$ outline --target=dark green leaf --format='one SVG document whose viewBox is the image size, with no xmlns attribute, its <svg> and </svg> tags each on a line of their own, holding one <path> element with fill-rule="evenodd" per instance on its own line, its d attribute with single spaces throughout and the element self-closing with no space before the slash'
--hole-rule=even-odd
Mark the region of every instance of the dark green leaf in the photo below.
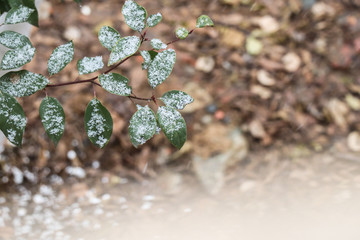
<svg viewBox="0 0 360 240">
<path fill-rule="evenodd" d="M 33 25 L 38 27 L 38 12 L 35 5 L 35 1 L 33 0 L 22 0 L 22 2 L 23 5 L 27 7 L 31 8 L 35 10 L 31 15 L 27 21 L 29 23 Z M 17 1 L 21 1 L 21 0 L 15 0 Z"/>
<path fill-rule="evenodd" d="M 115 73 L 111 73 L 107 74 L 103 74 L 99 76 L 99 80 L 102 87 L 109 92 L 118 95 L 124 96 L 128 96 L 131 94 L 132 90 L 131 86 L 128 86 L 128 84 L 129 80 L 125 77 L 119 74 Z"/>
<path fill-rule="evenodd" d="M 0 14 L 5 13 L 3 12 L 8 12 L 11 8 L 11 7 L 8 2 L 8 0 L 0 0 Z"/>
<path fill-rule="evenodd" d="M 64 132 L 65 124 L 65 114 L 63 109 L 57 98 L 47 97 L 42 100 L 39 110 L 40 117 L 43 125 L 47 134 L 52 141 L 54 142 L 55 146 L 57 145 L 62 136 Z"/>
<path fill-rule="evenodd" d="M 159 39 L 152 39 L 151 41 L 151 45 L 154 49 L 158 50 L 162 49 L 166 49 L 167 47 L 168 46 Z"/>
<path fill-rule="evenodd" d="M 17 102 L 15 98 L 6 93 L 0 92 L 0 129 L 4 134 L 10 142 L 21 147 L 23 134 L 25 130 L 26 122 L 26 117 L 21 105 Z"/>
<path fill-rule="evenodd" d="M 73 42 L 71 41 L 67 43 L 59 46 L 54 50 L 50 57 L 48 61 L 48 71 L 50 75 L 53 75 L 59 72 L 63 69 L 64 69 L 66 65 L 72 61 L 74 54 Z"/>
<path fill-rule="evenodd" d="M 2 59 L 0 67 L 3 70 L 9 70 L 18 68 L 22 66 L 31 61 L 35 53 L 35 49 L 31 44 L 29 40 L 29 43 L 25 44 L 24 45 L 13 50 L 10 50 L 5 53 Z M 7 42 L 8 46 L 14 46 L 17 44 L 14 44 Z"/>
<path fill-rule="evenodd" d="M 157 13 L 157 14 L 150 15 L 147 20 L 147 24 L 149 27 L 153 27 L 157 25 L 157 24 L 161 22 L 162 18 L 162 17 L 161 13 Z"/>
<path fill-rule="evenodd" d="M 148 70 L 148 80 L 150 84 L 151 87 L 154 88 L 163 82 L 163 81 L 167 79 L 171 72 L 175 63 L 176 58 L 176 54 L 174 49 L 169 49 L 164 51 L 157 54 L 157 55 L 151 63 Z"/>
<path fill-rule="evenodd" d="M 100 30 L 98 36 L 100 43 L 111 52 L 112 49 L 120 39 L 121 37 L 121 35 L 113 28 L 109 26 L 103 26 Z"/>
<path fill-rule="evenodd" d="M 77 3 L 80 4 L 82 1 L 83 0 L 73 0 Z"/>
<path fill-rule="evenodd" d="M 1 44 L 8 48 L 13 49 L 20 48 L 26 45 L 31 45 L 31 43 L 29 39 L 25 36 L 19 33 L 13 31 L 7 30 L 9 31 L 4 31 L 0 33 L 0 44 Z"/>
<path fill-rule="evenodd" d="M 181 110 L 182 109 L 187 105 L 193 102 L 194 101 L 192 97 L 186 93 L 182 91 L 173 90 L 163 94 L 163 95 L 160 99 L 164 102 L 166 106 Z"/>
<path fill-rule="evenodd" d="M 85 128 L 88 136 L 91 142 L 98 147 L 103 148 L 109 141 L 112 134 L 113 126 L 113 121 L 111 116 L 109 112 L 101 103 L 98 99 L 95 98 L 91 100 L 86 109 L 85 116 Z"/>
<path fill-rule="evenodd" d="M 148 106 L 142 107 L 138 105 L 138 109 L 137 111 L 132 117 L 130 121 L 129 131 L 130 139 L 132 143 L 136 148 L 140 145 L 144 144 L 145 142 L 151 138 L 152 138 L 156 131 L 157 125 L 156 118 L 154 113 Z"/>
<path fill-rule="evenodd" d="M 151 50 L 150 52 L 149 50 L 150 57 L 151 55 L 151 60 L 155 60 L 154 59 L 158 54 L 158 52 L 153 50 Z"/>
<path fill-rule="evenodd" d="M 185 121 L 179 112 L 171 107 L 162 106 L 158 108 L 157 117 L 159 124 L 165 135 L 174 146 L 179 149 L 183 146 L 186 140 L 187 136 L 187 132 L 186 125 Z"/>
<path fill-rule="evenodd" d="M 126 24 L 132 29 L 136 31 L 141 32 L 145 27 L 145 22 L 147 15 L 147 13 L 145 9 L 132 0 L 126 0 L 122 9 L 122 14 L 124 15 Z"/>
<path fill-rule="evenodd" d="M 10 72 L 4 75 L 0 79 L 0 90 L 9 94 L 14 97 L 19 97 L 28 96 L 42 89 L 44 89 L 49 82 L 47 78 L 39 74 L 33 73 L 26 70 L 23 70 L 15 72 Z"/>
<path fill-rule="evenodd" d="M 77 66 L 79 73 L 79 75 L 92 73 L 103 68 L 104 66 L 103 59 L 102 61 L 102 56 L 97 56 L 95 57 L 85 57 L 82 59 L 78 61 Z"/>
<path fill-rule="evenodd" d="M 14 24 L 18 23 L 27 22 L 29 19 L 31 15 L 31 14 L 36 10 L 23 5 L 18 5 L 20 6 L 15 7 L 10 10 L 6 16 L 5 20 L 5 24 Z"/>
<path fill-rule="evenodd" d="M 197 28 L 201 28 L 209 26 L 209 27 L 213 27 L 214 25 L 213 21 L 206 15 L 201 15 L 197 20 L 196 28 L 197 26 Z"/>
<path fill-rule="evenodd" d="M 120 39 L 113 48 L 109 59 L 108 66 L 112 65 L 136 53 L 136 52 L 140 46 L 141 41 L 139 37 L 135 36 L 129 36 Z"/>
<path fill-rule="evenodd" d="M 184 39 L 188 36 L 189 32 L 186 28 L 182 27 L 178 28 L 175 32 L 176 36 L 180 39 Z"/>
</svg>

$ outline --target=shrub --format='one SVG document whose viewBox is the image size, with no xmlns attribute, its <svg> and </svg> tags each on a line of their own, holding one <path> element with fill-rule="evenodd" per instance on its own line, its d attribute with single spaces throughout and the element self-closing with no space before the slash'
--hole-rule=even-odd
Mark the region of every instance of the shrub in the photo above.
<svg viewBox="0 0 360 240">
<path fill-rule="evenodd" d="M 22 108 L 15 98 L 31 95 L 41 90 L 49 88 L 75 84 L 90 83 L 94 89 L 94 97 L 87 106 L 84 119 L 87 135 L 93 144 L 101 148 L 107 144 L 112 134 L 113 124 L 111 115 L 96 96 L 95 86 L 101 87 L 110 93 L 134 99 L 154 102 L 158 107 L 156 114 L 148 105 L 144 106 L 137 105 L 137 110 L 130 120 L 129 133 L 132 144 L 136 147 L 144 143 L 162 130 L 171 143 L 180 150 L 186 140 L 187 133 L 185 121 L 178 111 L 193 102 L 193 98 L 184 92 L 175 90 L 164 93 L 159 99 L 163 102 L 165 106 L 158 106 L 157 99 L 154 95 L 150 98 L 142 98 L 134 95 L 126 77 L 112 71 L 133 56 L 140 54 L 144 60 L 142 64 L 142 69 L 147 71 L 148 81 L 151 87 L 155 88 L 166 80 L 171 73 L 176 59 L 176 51 L 167 46 L 179 40 L 185 39 L 197 28 L 213 26 L 212 20 L 206 15 L 200 16 L 197 20 L 196 27 L 191 30 L 181 27 L 175 31 L 176 39 L 168 43 L 164 43 L 159 39 L 147 39 L 148 28 L 154 27 L 163 20 L 160 12 L 149 16 L 144 8 L 132 0 L 126 0 L 122 9 L 126 24 L 140 35 L 130 36 L 121 36 L 119 32 L 109 26 L 103 26 L 99 32 L 98 37 L 101 44 L 110 51 L 109 60 L 107 64 L 108 69 L 96 77 L 69 82 L 50 84 L 48 79 L 43 75 L 24 70 L 10 72 L 0 77 L 0 129 L 11 143 L 20 147 L 26 124 L 26 117 Z M 12 70 L 20 67 L 31 61 L 34 56 L 36 50 L 29 39 L 25 36 L 13 31 L 2 31 L 0 35 L 0 43 L 9 49 L 4 55 L 0 64 L 1 70 Z M 57 99 L 47 96 L 41 102 L 39 111 L 41 120 L 48 136 L 56 145 L 63 135 L 65 124 L 65 116 L 63 108 Z M 1 0 L 1 13 L 7 12 L 4 24 L 13 24 L 25 22 L 38 26 L 38 14 L 33 0 L 25 0 L 9 1 Z M 48 61 L 48 72 L 50 76 L 58 73 L 73 60 L 74 52 L 74 45 L 71 41 L 55 48 Z M 93 73 L 104 68 L 103 56 L 94 57 L 85 57 L 77 61 L 77 68 L 80 76 Z M 139 50 L 142 44 L 148 40 L 153 48 L 149 50 Z"/>
</svg>

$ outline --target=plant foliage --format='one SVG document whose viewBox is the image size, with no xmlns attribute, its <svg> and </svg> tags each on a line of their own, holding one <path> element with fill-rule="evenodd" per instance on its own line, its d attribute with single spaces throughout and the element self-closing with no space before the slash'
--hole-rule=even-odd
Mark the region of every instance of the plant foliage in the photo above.
<svg viewBox="0 0 360 240">
<path fill-rule="evenodd" d="M 185 120 L 178 111 L 194 101 L 192 97 L 182 91 L 174 90 L 164 93 L 160 99 L 166 106 L 159 106 L 154 95 L 150 98 L 140 98 L 135 96 L 128 78 L 118 73 L 112 72 L 122 63 L 132 56 L 141 55 L 143 60 L 142 69 L 147 71 L 148 82 L 151 87 L 155 88 L 166 80 L 172 72 L 176 59 L 176 53 L 174 49 L 168 47 L 168 45 L 185 38 L 195 30 L 190 31 L 183 27 L 179 28 L 175 31 L 176 39 L 168 43 L 156 38 L 152 39 L 146 38 L 147 27 L 154 27 L 161 22 L 162 18 L 161 12 L 148 16 L 146 9 L 132 0 L 126 0 L 122 9 L 126 24 L 141 36 L 122 36 L 115 28 L 108 26 L 103 26 L 98 33 L 98 38 L 101 45 L 110 51 L 108 63 L 109 69 L 95 77 L 83 80 L 78 79 L 74 82 L 50 84 L 48 79 L 42 75 L 25 70 L 13 71 L 0 76 L 0 129 L 11 143 L 20 146 L 26 123 L 26 118 L 22 108 L 15 98 L 28 96 L 46 88 L 81 83 L 90 83 L 101 87 L 112 94 L 154 103 L 154 107 L 137 105 L 137 110 L 132 116 L 129 126 L 129 134 L 130 140 L 135 147 L 142 145 L 161 130 L 173 145 L 179 149 L 183 146 L 186 140 L 187 132 Z M 94 87 L 94 97 L 87 106 L 84 118 L 85 129 L 88 137 L 93 144 L 100 148 L 104 148 L 110 140 L 113 130 L 113 121 L 110 113 L 107 109 L 96 97 Z M 13 31 L 1 31 L 0 36 L 0 44 L 10 49 L 2 57 L 0 67 L 4 70 L 19 68 L 31 61 L 35 53 L 35 49 L 27 37 Z M 56 98 L 45 96 L 40 105 L 39 114 L 48 137 L 57 145 L 65 131 L 65 114 L 60 102 Z M 3 24 L 13 24 L 27 22 L 37 26 L 38 13 L 33 0 L 0 0 L 0 13 L 7 13 Z M 50 76 L 59 73 L 74 59 L 74 43 L 70 41 L 55 48 L 48 60 L 48 72 Z M 104 68 L 103 56 L 90 57 L 85 56 L 77 61 L 78 75 L 91 74 Z M 211 19 L 206 15 L 202 15 L 197 19 L 196 28 L 201 28 L 214 25 Z M 149 41 L 152 49 L 139 49 L 145 41 Z M 79 4 L 80 0 L 73 0 Z M 99 83 L 94 81 L 98 79 Z"/>
</svg>

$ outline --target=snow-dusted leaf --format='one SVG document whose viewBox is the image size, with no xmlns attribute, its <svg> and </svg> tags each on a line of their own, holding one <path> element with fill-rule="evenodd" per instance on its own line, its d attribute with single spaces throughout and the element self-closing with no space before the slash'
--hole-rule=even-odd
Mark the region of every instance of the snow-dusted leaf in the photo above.
<svg viewBox="0 0 360 240">
<path fill-rule="evenodd" d="M 13 49 L 19 48 L 31 43 L 29 39 L 25 36 L 19 33 L 12 31 L 4 31 L 0 33 L 0 44 L 1 44 L 8 48 Z"/>
<path fill-rule="evenodd" d="M 158 50 L 162 49 L 166 49 L 167 47 L 168 46 L 159 39 L 152 39 L 151 41 L 151 45 L 154 49 Z"/>
<path fill-rule="evenodd" d="M 98 56 L 94 57 L 85 57 L 77 62 L 77 66 L 79 73 L 79 75 L 92 73 L 103 68 L 104 66 L 103 59 L 102 61 L 102 56 Z"/>
<path fill-rule="evenodd" d="M 205 15 L 200 15 L 202 16 L 198 17 L 196 26 L 197 28 L 201 28 L 209 26 L 209 27 L 213 27 L 214 25 L 213 21 L 211 20 L 209 16 Z"/>
<path fill-rule="evenodd" d="M 160 84 L 165 80 L 167 79 L 171 72 L 175 63 L 176 58 L 176 54 L 174 49 L 169 49 L 162 52 L 158 53 L 151 63 L 148 70 L 148 80 L 150 84 L 151 87 L 154 88 Z"/>
<path fill-rule="evenodd" d="M 73 42 L 71 41 L 67 43 L 59 46 L 53 51 L 48 61 L 48 71 L 50 75 L 53 75 L 59 72 L 63 69 L 64 69 L 66 65 L 72 61 L 74 55 L 74 51 Z"/>
<path fill-rule="evenodd" d="M 145 22 L 147 15 L 146 9 L 136 3 L 135 1 L 131 0 L 126 0 L 126 1 L 123 6 L 122 11 L 123 16 L 124 14 L 126 24 L 132 29 L 136 31 L 141 32 L 145 27 Z"/>
<path fill-rule="evenodd" d="M 17 102 L 15 98 L 6 93 L 0 91 L 0 129 L 4 134 L 10 142 L 21 147 L 23 134 L 25 130 L 26 122 L 26 117 L 21 105 Z"/>
<path fill-rule="evenodd" d="M 49 82 L 47 78 L 39 74 L 33 73 L 26 70 L 19 70 L 21 71 L 7 73 L 0 78 L 0 90 L 9 94 L 14 97 L 19 97 L 28 96 L 42 89 L 44 89 Z"/>
<path fill-rule="evenodd" d="M 157 24 L 161 22 L 162 18 L 162 14 L 161 13 L 157 13 L 157 14 L 150 15 L 147 20 L 147 24 L 149 27 L 153 27 L 157 25 Z"/>
<path fill-rule="evenodd" d="M 18 68 L 22 66 L 31 61 L 35 53 L 35 49 L 31 44 L 31 42 L 13 50 L 10 50 L 5 53 L 2 59 L 0 67 L 3 70 L 9 70 Z"/>
<path fill-rule="evenodd" d="M 162 106 L 158 108 L 157 117 L 159 124 L 165 135 L 174 146 L 179 149 L 183 146 L 186 140 L 187 136 L 187 132 L 186 125 L 185 121 L 179 112 L 173 108 L 165 106 Z"/>
<path fill-rule="evenodd" d="M 17 8 L 22 5 L 29 8 L 34 10 L 30 15 L 27 20 L 27 22 L 33 25 L 38 27 L 38 13 L 37 9 L 35 5 L 35 0 L 4 0 L 6 1 L 4 2 L 8 1 L 9 4 L 12 9 Z M 0 1 L 1 3 L 1 0 Z"/>
<path fill-rule="evenodd" d="M 32 8 L 27 7 L 23 5 L 20 5 L 16 7 L 11 9 L 6 16 L 5 20 L 5 24 L 14 24 L 18 23 L 27 22 L 29 19 L 31 15 L 35 10 Z"/>
<path fill-rule="evenodd" d="M 184 109 L 185 106 L 193 102 L 194 100 L 191 96 L 186 93 L 182 91 L 173 90 L 163 94 L 163 95 L 160 99 L 164 102 L 166 106 L 181 110 Z"/>
<path fill-rule="evenodd" d="M 103 26 L 100 30 L 98 36 L 100 43 L 111 52 L 112 49 L 119 40 L 120 40 L 121 36 L 115 29 L 109 26 Z"/>
<path fill-rule="evenodd" d="M 50 139 L 54 142 L 55 146 L 57 145 L 62 136 L 64 132 L 65 124 L 65 114 L 63 109 L 60 103 L 56 98 L 51 97 L 47 97 L 42 100 L 39 110 L 39 113 L 41 120 L 46 132 Z"/>
<path fill-rule="evenodd" d="M 177 38 L 182 39 L 184 39 L 188 36 L 189 32 L 186 28 L 182 27 L 178 28 L 175 32 L 175 33 L 177 37 Z"/>
<path fill-rule="evenodd" d="M 129 80 L 125 77 L 119 74 L 115 73 L 109 73 L 107 74 L 103 74 L 99 76 L 99 80 L 102 87 L 109 92 L 118 95 L 124 96 L 128 96 L 131 94 L 132 90 L 131 86 L 128 86 L 128 84 Z"/>
<path fill-rule="evenodd" d="M 154 113 L 148 106 L 142 107 L 138 105 L 138 109 L 137 111 L 132 117 L 130 121 L 129 130 L 130 139 L 132 143 L 136 148 L 140 145 L 144 144 L 145 142 L 151 138 L 152 138 L 156 131 L 157 125 L 156 118 Z"/>
<path fill-rule="evenodd" d="M 139 37 L 135 36 L 129 36 L 120 39 L 113 48 L 111 52 L 108 64 L 108 66 L 112 65 L 136 53 L 136 52 L 140 46 L 141 41 Z"/>
<path fill-rule="evenodd" d="M 149 52 L 144 50 L 145 51 L 140 51 L 141 56 L 143 57 L 144 61 L 142 64 L 142 69 L 145 70 L 148 68 L 151 62 L 152 61 L 151 56 Z"/>
<path fill-rule="evenodd" d="M 108 142 L 111 136 L 113 128 L 113 121 L 111 116 L 109 112 L 101 103 L 98 99 L 95 98 L 91 100 L 86 109 L 85 116 L 85 128 L 88 136 L 91 142 L 98 147 L 103 148 Z"/>
</svg>

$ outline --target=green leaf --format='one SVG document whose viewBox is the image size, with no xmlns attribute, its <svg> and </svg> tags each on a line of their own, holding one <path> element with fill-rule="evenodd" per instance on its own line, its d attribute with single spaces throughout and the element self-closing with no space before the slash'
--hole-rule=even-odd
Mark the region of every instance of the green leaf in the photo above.
<svg viewBox="0 0 360 240">
<path fill-rule="evenodd" d="M 113 121 L 111 116 L 109 112 L 101 103 L 98 99 L 95 98 L 91 100 L 86 109 L 85 116 L 85 128 L 88 136 L 91 142 L 98 147 L 103 148 L 109 141 L 112 134 L 113 126 Z"/>
<path fill-rule="evenodd" d="M 102 61 L 102 56 L 98 56 L 94 57 L 85 57 L 77 62 L 77 67 L 80 75 L 85 74 L 87 74 L 95 72 L 98 70 L 102 69 L 104 66 L 103 59 Z"/>
<path fill-rule="evenodd" d="M 100 30 L 98 36 L 100 43 L 111 52 L 112 49 L 119 40 L 120 40 L 121 36 L 115 29 L 109 26 L 103 26 Z"/>
<path fill-rule="evenodd" d="M 129 36 L 120 39 L 113 48 L 109 59 L 108 66 L 112 65 L 136 53 L 136 52 L 140 46 L 141 41 L 139 37 L 135 36 Z"/>
<path fill-rule="evenodd" d="M 154 59 L 158 54 L 159 52 L 152 50 L 150 50 L 149 53 L 151 57 L 151 60 L 155 60 Z"/>
<path fill-rule="evenodd" d="M 3 70 L 9 70 L 18 68 L 22 66 L 31 61 L 35 53 L 35 49 L 31 44 L 31 42 L 13 50 L 10 50 L 5 53 L 2 59 L 0 67 Z"/>
<path fill-rule="evenodd" d="M 211 20 L 209 16 L 205 15 L 201 15 L 197 20 L 196 28 L 197 26 L 197 28 L 201 28 L 209 26 L 209 27 L 213 27 L 214 25 L 213 21 Z"/>
<path fill-rule="evenodd" d="M 157 13 L 157 14 L 150 15 L 147 20 L 147 24 L 149 27 L 153 27 L 157 25 L 157 24 L 161 22 L 162 18 L 162 14 L 161 13 Z"/>
<path fill-rule="evenodd" d="M 72 61 L 74 54 L 73 42 L 71 41 L 67 43 L 59 46 L 53 51 L 48 61 L 48 71 L 50 75 L 53 75 L 59 72 L 63 69 L 64 69 L 66 65 Z"/>
<path fill-rule="evenodd" d="M 2 13 L 7 12 L 11 9 L 11 7 L 8 2 L 7 0 L 0 0 L 0 14 L 4 14 Z"/>
<path fill-rule="evenodd" d="M 23 134 L 25 130 L 26 122 L 26 117 L 21 105 L 17 102 L 15 98 L 6 93 L 0 92 L 0 129 L 4 134 L 10 142 L 21 147 Z"/>
<path fill-rule="evenodd" d="M 35 5 L 35 0 L 15 0 L 20 2 L 21 1 L 23 5 L 30 8 L 35 10 L 31 15 L 27 21 L 29 23 L 33 25 L 38 27 L 39 26 L 38 23 L 38 12 Z"/>
<path fill-rule="evenodd" d="M 31 8 L 27 7 L 23 5 L 20 5 L 16 7 L 11 9 L 6 16 L 5 20 L 5 24 L 14 24 L 18 23 L 27 22 L 29 19 L 31 15 L 35 10 Z"/>
<path fill-rule="evenodd" d="M 159 39 L 152 39 L 151 41 L 151 45 L 154 49 L 158 50 L 162 49 L 166 49 L 167 47 L 168 46 Z"/>
<path fill-rule="evenodd" d="M 6 47 L 12 49 L 20 48 L 26 45 L 31 44 L 30 40 L 25 36 L 19 33 L 12 31 L 4 31 L 0 33 L 0 44 L 4 45 Z"/>
<path fill-rule="evenodd" d="M 56 98 L 51 97 L 47 97 L 42 100 L 42 101 L 40 105 L 39 112 L 41 120 L 46 132 L 50 139 L 54 142 L 55 146 L 57 145 L 62 136 L 64 132 L 65 126 L 65 114 L 63 109 L 60 103 Z"/>
<path fill-rule="evenodd" d="M 109 92 L 118 95 L 124 96 L 128 96 L 131 94 L 132 90 L 131 86 L 128 86 L 128 84 L 129 80 L 125 77 L 119 74 L 115 73 L 111 73 L 107 74 L 103 74 L 99 76 L 99 80 L 102 87 Z"/>
<path fill-rule="evenodd" d="M 83 0 L 73 0 L 77 3 L 80 4 L 82 1 Z"/>
<path fill-rule="evenodd" d="M 39 74 L 33 73 L 26 70 L 22 70 L 15 72 L 10 72 L 4 75 L 0 79 L 0 90 L 14 97 L 18 97 L 29 96 L 42 89 L 44 89 L 49 82 L 47 78 Z"/>
<path fill-rule="evenodd" d="M 171 72 L 175 63 L 176 58 L 176 54 L 174 49 L 169 49 L 162 52 L 158 53 L 154 59 L 151 63 L 148 70 L 148 80 L 150 84 L 151 87 L 154 88 L 160 84 L 165 80 L 167 79 Z"/>
<path fill-rule="evenodd" d="M 182 39 L 184 39 L 188 36 L 189 32 L 186 28 L 182 27 L 178 28 L 175 32 L 175 33 L 177 37 L 177 38 Z"/>
<path fill-rule="evenodd" d="M 185 121 L 179 112 L 171 107 L 162 106 L 158 108 L 157 117 L 159 124 L 165 135 L 174 146 L 179 149 L 183 146 L 186 140 L 187 136 L 187 132 L 186 125 Z"/>
<path fill-rule="evenodd" d="M 173 90 L 163 94 L 163 95 L 160 99 L 164 102 L 166 106 L 181 110 L 184 109 L 185 106 L 193 102 L 194 100 L 191 96 L 186 93 L 182 91 Z"/>
<path fill-rule="evenodd" d="M 145 22 L 147 15 L 146 9 L 142 7 L 132 0 L 126 0 L 126 1 L 123 6 L 122 11 L 123 16 L 124 14 L 126 24 L 132 29 L 136 31 L 141 32 L 145 27 Z"/>
<path fill-rule="evenodd" d="M 152 60 L 149 51 L 140 51 L 141 56 L 143 57 L 144 61 L 142 64 L 142 69 L 145 70 L 148 68 Z"/>
<path fill-rule="evenodd" d="M 151 138 L 152 138 L 156 131 L 157 124 L 155 115 L 154 113 L 148 106 L 142 107 L 138 104 L 138 109 L 137 111 L 132 117 L 130 121 L 129 130 L 130 139 L 132 143 L 136 148 L 140 145 L 144 144 L 145 142 Z"/>
</svg>

